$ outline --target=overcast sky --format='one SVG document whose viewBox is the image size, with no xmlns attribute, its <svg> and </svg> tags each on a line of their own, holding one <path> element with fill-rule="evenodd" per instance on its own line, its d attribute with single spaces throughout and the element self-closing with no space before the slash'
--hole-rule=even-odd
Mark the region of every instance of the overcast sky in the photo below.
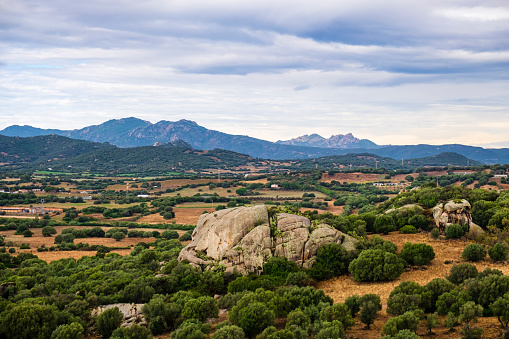
<svg viewBox="0 0 509 339">
<path fill-rule="evenodd" d="M 149 121 L 190 119 L 207 128 L 234 134 L 242 134 L 273 141 L 314 133 L 325 136 L 349 133 L 381 144 L 456 143 L 509 147 L 509 0 L 315 0 L 311 1 L 263 0 L 107 0 L 0 0 L 0 129 L 15 124 L 47 128 L 74 129 L 116 118 L 135 116 Z"/>
</svg>

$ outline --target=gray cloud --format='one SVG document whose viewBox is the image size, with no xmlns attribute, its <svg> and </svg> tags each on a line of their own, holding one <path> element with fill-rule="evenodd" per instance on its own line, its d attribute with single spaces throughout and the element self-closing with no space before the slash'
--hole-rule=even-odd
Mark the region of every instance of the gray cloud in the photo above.
<svg viewBox="0 0 509 339">
<path fill-rule="evenodd" d="M 113 118 L 136 116 L 153 121 L 187 118 L 225 132 L 247 134 L 272 140 L 282 139 L 316 131 L 324 135 L 351 132 L 381 143 L 456 142 L 474 143 L 482 140 L 498 143 L 507 139 L 499 126 L 508 124 L 509 5 L 503 0 L 428 1 L 422 2 L 404 0 L 314 1 L 311 7 L 307 1 L 204 1 L 139 2 L 134 0 L 72 2 L 61 0 L 4 0 L 0 5 L 0 91 L 3 128 L 11 124 L 30 124 L 42 127 L 75 128 Z M 497 126 L 485 122 L 487 118 L 499 121 Z"/>
</svg>

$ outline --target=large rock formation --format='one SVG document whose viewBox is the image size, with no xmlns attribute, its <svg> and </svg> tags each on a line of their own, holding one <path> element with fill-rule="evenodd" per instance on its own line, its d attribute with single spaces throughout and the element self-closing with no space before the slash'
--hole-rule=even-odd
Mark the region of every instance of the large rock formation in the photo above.
<svg viewBox="0 0 509 339">
<path fill-rule="evenodd" d="M 241 207 L 222 210 L 201 216 L 193 233 L 191 242 L 180 253 L 179 260 L 188 260 L 192 265 L 199 266 L 213 264 L 220 264 L 225 266 L 228 272 L 236 268 L 239 272 L 246 273 L 253 272 L 258 273 L 262 271 L 264 263 L 272 256 L 284 256 L 298 265 L 306 268 L 311 266 L 319 246 L 329 243 L 339 243 L 348 250 L 355 250 L 356 239 L 332 228 L 325 224 L 314 226 L 306 217 L 283 213 L 278 214 L 270 221 L 266 206 L 261 205 L 251 207 Z"/>
<path fill-rule="evenodd" d="M 469 225 L 472 223 L 471 210 L 471 206 L 469 202 L 464 199 L 459 200 L 452 200 L 445 203 L 441 203 L 437 205 L 433 208 L 433 215 L 436 225 L 440 229 L 444 229 L 448 225 L 454 223 L 462 225 Z"/>
</svg>

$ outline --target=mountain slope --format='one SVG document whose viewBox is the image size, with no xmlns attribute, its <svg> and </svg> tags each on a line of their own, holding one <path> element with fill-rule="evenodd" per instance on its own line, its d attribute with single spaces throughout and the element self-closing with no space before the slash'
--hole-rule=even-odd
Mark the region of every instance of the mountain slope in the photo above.
<svg viewBox="0 0 509 339">
<path fill-rule="evenodd" d="M 83 140 L 78 140 L 56 135 L 28 137 L 27 138 L 0 136 L 0 162 L 13 164 L 22 163 L 30 163 L 40 161 L 46 161 L 50 159 L 64 159 L 74 157 L 81 154 L 101 149 L 108 149 L 115 148 L 115 146 L 108 144 L 97 143 Z"/>
<path fill-rule="evenodd" d="M 369 140 L 365 139 L 359 139 L 355 137 L 350 133 L 344 135 L 340 134 L 334 135 L 327 139 L 317 134 L 306 135 L 284 141 L 277 141 L 276 143 L 280 144 L 289 145 L 299 146 L 318 147 L 324 148 L 353 149 L 358 148 L 369 149 L 378 148 L 379 146 Z"/>
<path fill-rule="evenodd" d="M 355 153 L 370 153 L 395 159 L 421 158 L 448 152 L 458 153 L 468 158 L 487 164 L 504 164 L 509 163 L 509 149 L 492 149 L 454 144 L 437 146 L 431 145 L 378 146 L 370 141 L 358 139 L 349 134 L 345 135 L 337 135 L 327 139 L 315 134 L 277 143 L 240 135 L 233 135 L 205 128 L 192 121 L 186 120 L 172 121 L 160 121 L 154 124 L 137 118 L 126 118 L 110 120 L 102 124 L 87 127 L 79 130 L 67 131 L 38 129 L 28 126 L 12 126 L 0 131 L 0 134 L 8 133 L 12 134 L 27 135 L 31 133 L 48 133 L 52 132 L 70 137 L 99 142 L 107 142 L 122 147 L 132 147 L 153 145 L 157 142 L 163 143 L 182 140 L 188 143 L 194 148 L 209 150 L 218 148 L 249 155 L 256 158 L 283 160 L 288 159 L 306 159 L 327 156 L 349 154 L 355 149 Z M 282 144 L 287 142 L 292 144 Z"/>
</svg>

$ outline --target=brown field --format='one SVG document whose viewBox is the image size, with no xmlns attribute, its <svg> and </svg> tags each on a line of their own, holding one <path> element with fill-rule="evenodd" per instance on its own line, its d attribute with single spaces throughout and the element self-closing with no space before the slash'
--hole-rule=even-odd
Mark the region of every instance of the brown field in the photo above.
<svg viewBox="0 0 509 339">
<path fill-rule="evenodd" d="M 323 173 L 321 181 L 330 182 L 334 180 L 343 183 L 343 182 L 352 183 L 377 182 L 385 180 L 385 175 L 366 173 L 336 173 L 332 176 L 328 175 L 328 173 Z"/>
<path fill-rule="evenodd" d="M 405 272 L 396 280 L 387 282 L 356 282 L 349 276 L 344 276 L 318 283 L 317 288 L 323 289 L 325 293 L 333 298 L 336 303 L 345 301 L 347 297 L 356 294 L 361 296 L 368 293 L 375 293 L 381 296 L 383 308 L 379 316 L 370 330 L 365 330 L 364 325 L 358 320 L 353 329 L 346 332 L 354 338 L 365 338 L 370 339 L 381 338 L 380 331 L 389 317 L 385 311 L 390 292 L 403 281 L 414 281 L 421 285 L 425 285 L 434 278 L 445 278 L 453 265 L 463 262 L 461 255 L 464 249 L 470 242 L 455 240 L 434 240 L 427 234 L 400 235 L 397 231 L 382 237 L 394 242 L 400 251 L 405 242 L 418 243 L 425 243 L 433 246 L 436 257 L 428 266 L 426 270 L 417 269 Z M 479 325 L 485 329 L 483 338 L 500 338 L 501 327 L 495 317 L 490 318 L 479 318 Z M 505 275 L 509 275 L 509 263 L 494 263 L 489 260 L 484 260 L 475 264 L 480 272 L 488 267 L 502 271 Z M 444 326 L 434 329 L 434 338 L 461 338 L 460 334 L 456 332 L 450 333 Z M 424 326 L 425 321 L 421 321 L 421 325 L 417 334 L 421 336 L 428 336 Z M 446 260 L 452 261 L 450 264 L 444 264 Z"/>
<path fill-rule="evenodd" d="M 356 282 L 350 277 L 344 276 L 324 282 L 319 283 L 318 287 L 323 289 L 329 295 L 334 298 L 335 302 L 342 302 L 350 295 L 355 294 L 362 295 L 368 293 L 374 293 L 379 294 L 384 304 L 393 288 L 398 285 L 403 281 L 413 281 L 423 285 L 435 278 L 445 278 L 453 264 L 463 262 L 461 255 L 464 249 L 470 242 L 455 240 L 433 240 L 428 234 L 410 234 L 404 235 L 397 232 L 393 232 L 382 238 L 392 241 L 398 246 L 398 250 L 401 250 L 405 242 L 418 243 L 425 243 L 433 246 L 436 257 L 427 267 L 426 271 L 418 270 L 414 270 L 403 273 L 397 280 L 386 282 L 376 282 L 364 283 Z M 475 264 L 480 272 L 487 267 L 499 269 L 505 274 L 509 275 L 509 264 L 503 263 L 494 263 L 489 260 L 484 260 Z M 445 264 L 446 259 L 454 263 L 451 264 Z"/>
<path fill-rule="evenodd" d="M 12 241 L 17 248 L 23 243 L 28 243 L 31 249 L 16 249 L 16 253 L 31 253 L 37 255 L 39 258 L 48 262 L 65 258 L 73 258 L 78 259 L 85 255 L 90 256 L 95 255 L 95 251 L 64 251 L 42 252 L 37 252 L 37 248 L 43 245 L 47 247 L 55 246 L 54 241 L 54 236 L 50 237 L 42 237 L 42 228 L 34 228 L 30 230 L 34 233 L 32 237 L 25 238 L 21 235 L 14 235 L 15 230 L 4 231 L 0 232 L 0 235 L 5 236 L 5 242 Z M 110 247 L 132 247 L 141 242 L 151 242 L 155 241 L 155 237 L 145 238 L 129 238 L 127 237 L 119 242 L 111 238 L 87 238 L 75 239 L 74 243 L 87 243 L 90 245 L 102 245 Z M 56 226 L 57 234 L 61 234 L 62 230 L 68 228 L 93 228 L 90 226 Z M 120 249 L 111 251 L 123 255 L 128 255 L 133 249 Z M 165 230 L 155 229 L 136 228 L 128 230 L 147 231 L 157 231 L 162 232 Z M 100 227 L 106 231 L 113 227 Z M 187 231 L 176 230 L 181 235 Z"/>
</svg>

